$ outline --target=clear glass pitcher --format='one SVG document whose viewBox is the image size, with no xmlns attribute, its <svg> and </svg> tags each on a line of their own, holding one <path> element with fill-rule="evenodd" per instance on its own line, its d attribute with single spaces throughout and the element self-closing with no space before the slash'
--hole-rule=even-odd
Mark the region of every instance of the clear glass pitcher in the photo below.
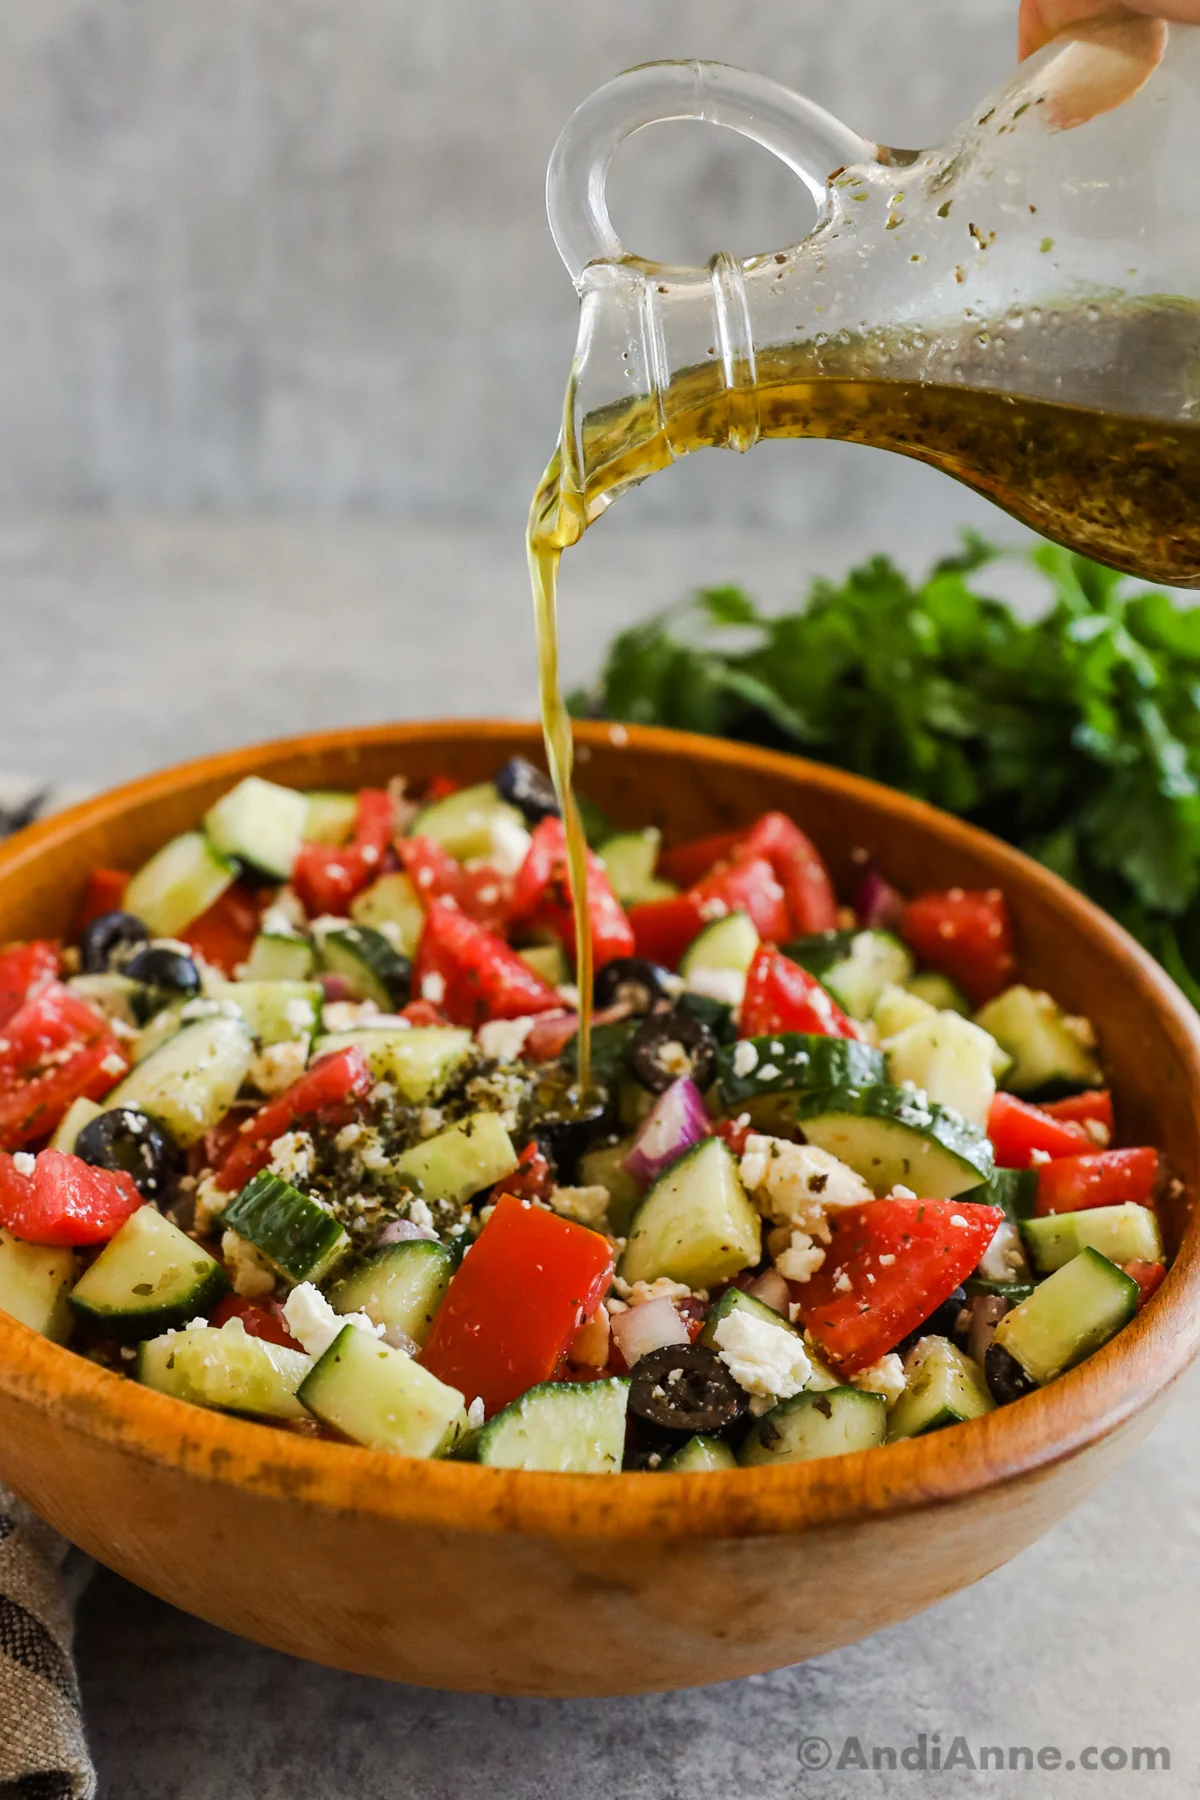
<svg viewBox="0 0 1200 1800">
<path fill-rule="evenodd" d="M 559 546 L 571 541 L 625 487 L 701 445 L 747 449 L 765 436 L 830 436 L 885 447 L 925 460 L 962 479 L 1047 535 L 1148 579 L 1200 586 L 1200 28 L 1129 18 L 1083 28 L 1032 57 L 941 147 L 913 153 L 874 145 L 777 82 L 720 65 L 683 61 L 633 68 L 594 94 L 568 122 L 549 165 L 548 208 L 554 238 L 581 296 L 580 328 L 557 461 L 544 492 Z M 743 260 L 720 253 L 704 268 L 666 267 L 625 251 L 612 228 L 605 199 L 606 170 L 619 143 L 646 124 L 699 118 L 737 130 L 778 155 L 806 185 L 819 205 L 815 228 L 798 244 Z"/>
</svg>

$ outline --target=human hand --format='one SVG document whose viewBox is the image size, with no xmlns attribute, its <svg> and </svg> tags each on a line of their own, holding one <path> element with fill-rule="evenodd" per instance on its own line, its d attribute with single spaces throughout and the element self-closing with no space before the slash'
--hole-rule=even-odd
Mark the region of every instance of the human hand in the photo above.
<svg viewBox="0 0 1200 1800">
<path fill-rule="evenodd" d="M 1200 0 L 1124 0 L 1124 4 L 1106 7 L 1101 0 L 1021 0 L 1019 23 L 1019 55 L 1023 59 L 1042 47 L 1065 28 L 1086 20 L 1113 16 L 1114 12 L 1129 12 L 1177 22 L 1200 24 Z"/>
</svg>

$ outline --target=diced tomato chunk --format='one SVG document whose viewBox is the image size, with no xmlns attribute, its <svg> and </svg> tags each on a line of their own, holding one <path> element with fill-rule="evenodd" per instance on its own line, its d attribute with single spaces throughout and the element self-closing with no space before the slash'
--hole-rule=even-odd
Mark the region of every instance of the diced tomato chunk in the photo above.
<svg viewBox="0 0 1200 1800">
<path fill-rule="evenodd" d="M 885 1198 L 837 1212 L 831 1221 L 833 1234 L 823 1266 L 804 1283 L 793 1287 L 805 1325 L 825 1358 L 840 1376 L 849 1376 L 877 1361 L 928 1317 L 976 1267 L 1004 1217 L 1002 1209 L 960 1201 Z"/>
<path fill-rule="evenodd" d="M 488 1019 L 510 1019 L 561 1009 L 561 1000 L 553 988 L 537 974 L 502 939 L 445 902 L 435 902 L 426 916 L 414 968 L 414 988 L 422 997 L 430 998 L 453 1024 L 474 1027 Z"/>
<path fill-rule="evenodd" d="M 58 944 L 48 940 L 35 940 L 15 947 L 0 955 L 0 1028 L 4 1025 L 37 990 L 57 978 L 62 964 Z"/>
<path fill-rule="evenodd" d="M 97 918 L 106 913 L 122 909 L 126 887 L 130 878 L 126 871 L 107 868 L 96 868 L 89 873 L 80 904 L 75 929 L 78 936 Z"/>
<path fill-rule="evenodd" d="M 686 949 L 703 927 L 705 921 L 697 902 L 690 893 L 634 904 L 628 915 L 637 955 L 670 970 L 676 969 Z"/>
<path fill-rule="evenodd" d="M 181 935 L 181 940 L 227 977 L 232 979 L 237 968 L 248 959 L 259 927 L 260 905 L 255 893 L 236 882 L 224 892 L 212 906 L 191 923 Z"/>
<path fill-rule="evenodd" d="M 1004 896 L 998 889 L 976 890 L 952 889 L 920 895 L 906 904 L 900 923 L 900 933 L 922 962 L 952 979 L 976 1006 L 984 1004 L 1011 983 L 1016 966 L 1011 922 Z"/>
<path fill-rule="evenodd" d="M 766 857 L 783 888 L 792 934 L 809 935 L 833 928 L 837 925 L 837 902 L 831 879 L 823 861 L 809 838 L 790 818 L 779 812 L 771 812 L 759 819 L 734 854 L 740 859 Z M 761 936 L 779 937 L 780 933 L 759 932 Z"/>
<path fill-rule="evenodd" d="M 1068 1212 L 1129 1202 L 1147 1205 L 1152 1203 L 1158 1172 L 1159 1154 L 1154 1148 L 1138 1147 L 1060 1157 L 1039 1167 L 1036 1210 L 1039 1215 Z"/>
<path fill-rule="evenodd" d="M 415 836 L 396 840 L 395 849 L 421 903 L 427 908 L 437 899 L 450 899 L 465 913 L 492 930 L 503 931 L 512 907 L 513 880 L 489 867 L 467 868 L 446 852 L 443 846 L 429 838 Z"/>
<path fill-rule="evenodd" d="M 1139 1310 L 1151 1299 L 1165 1278 L 1166 1268 L 1162 1262 L 1134 1259 L 1122 1266 L 1125 1273 L 1137 1283 L 1139 1290 L 1138 1308 Z"/>
<path fill-rule="evenodd" d="M 215 1327 L 221 1327 L 234 1317 L 240 1320 L 247 1335 L 296 1350 L 303 1348 L 291 1334 L 278 1314 L 268 1306 L 230 1294 L 219 1301 L 208 1322 Z"/>
<path fill-rule="evenodd" d="M 350 842 L 338 847 L 310 841 L 302 845 L 292 871 L 291 883 L 311 917 L 347 914 L 351 902 L 379 873 L 393 834 L 395 810 L 387 790 L 362 789 L 357 797 L 354 831 Z"/>
<path fill-rule="evenodd" d="M 611 1281 L 614 1255 L 606 1237 L 507 1194 L 502 1198 L 457 1271 L 436 1314 L 419 1360 L 437 1377 L 460 1391 L 468 1403 L 481 1396 L 489 1417 L 533 1385 L 553 1378 L 569 1343 L 601 1301 Z"/>
<path fill-rule="evenodd" d="M 1114 1127 L 1114 1116 L 1111 1092 L 1107 1089 L 1086 1091 L 1044 1104 L 1042 1110 L 1058 1121 L 1098 1127 L 1111 1138 Z"/>
<path fill-rule="evenodd" d="M 1061 1121 L 1042 1109 L 1003 1091 L 997 1091 L 988 1114 L 987 1134 L 992 1143 L 997 1166 L 1007 1168 L 1026 1168 L 1042 1161 L 1043 1157 L 1078 1157 L 1089 1148 L 1090 1142 L 1083 1127 L 1074 1121 Z"/>
<path fill-rule="evenodd" d="M 736 1157 L 740 1158 L 745 1152 L 746 1140 L 755 1130 L 747 1115 L 744 1124 L 740 1118 L 732 1119 L 728 1118 L 718 1121 L 714 1127 L 713 1134 L 725 1142 Z"/>
<path fill-rule="evenodd" d="M 492 1195 L 493 1202 L 497 1201 L 506 1193 L 523 1200 L 547 1200 L 554 1186 L 554 1176 L 547 1158 L 536 1141 L 532 1139 L 521 1152 L 517 1170 L 496 1185 Z"/>
<path fill-rule="evenodd" d="M 361 851 L 368 867 L 381 861 L 392 840 L 395 827 L 395 811 L 391 795 L 384 789 L 363 788 L 358 792 L 354 827 L 351 841 Z"/>
<path fill-rule="evenodd" d="M 744 911 L 751 918 L 761 939 L 776 942 L 790 934 L 790 919 L 783 888 L 770 861 L 763 857 L 747 857 L 719 865 L 690 890 L 690 897 L 696 904 L 701 918 L 707 922 L 736 911 Z"/>
<path fill-rule="evenodd" d="M 431 805 L 462 790 L 462 782 L 446 774 L 438 774 L 430 779 L 424 792 L 423 805 Z"/>
<path fill-rule="evenodd" d="M 272 1142 L 300 1125 L 320 1125 L 330 1130 L 352 1122 L 358 1103 L 371 1089 L 375 1082 L 361 1048 L 351 1045 L 317 1059 L 294 1084 L 251 1115 L 217 1173 L 217 1182 L 226 1192 L 237 1192 L 270 1161 Z"/>
<path fill-rule="evenodd" d="M 560 818 L 548 816 L 536 826 L 524 861 L 516 877 L 512 900 L 512 916 L 527 925 L 539 925 L 554 931 L 572 957 L 575 952 L 575 928 L 569 881 L 564 826 Z M 636 947 L 630 920 L 612 888 L 603 863 L 590 849 L 587 853 L 586 897 L 595 967 L 599 969 L 612 958 L 631 955 Z"/>
<path fill-rule="evenodd" d="M 413 1026 L 421 1028 L 444 1026 L 448 1021 L 441 1011 L 429 1001 L 419 999 L 410 1002 L 401 1010 L 398 1016 Z"/>
<path fill-rule="evenodd" d="M 662 877 L 685 889 L 691 888 L 719 862 L 727 859 L 746 835 L 742 830 L 720 833 L 661 852 L 658 862 L 658 872 Z"/>
<path fill-rule="evenodd" d="M 0 1029 L 0 1145 L 12 1151 L 52 1133 L 73 1100 L 80 1097 L 101 1100 L 127 1071 L 127 1056 L 105 1018 L 63 985 L 53 981 L 38 989 Z"/>
<path fill-rule="evenodd" d="M 45 1148 L 37 1156 L 32 1174 L 20 1173 L 12 1156 L 0 1152 L 0 1225 L 22 1241 L 45 1246 L 83 1246 L 106 1243 L 132 1213 L 145 1204 L 129 1174 L 96 1168 L 76 1156 Z"/>
<path fill-rule="evenodd" d="M 849 1037 L 860 1035 L 856 1026 L 815 978 L 768 943 L 759 945 L 749 969 L 738 1029 L 743 1038 L 773 1033 L 792 1032 Z"/>
</svg>

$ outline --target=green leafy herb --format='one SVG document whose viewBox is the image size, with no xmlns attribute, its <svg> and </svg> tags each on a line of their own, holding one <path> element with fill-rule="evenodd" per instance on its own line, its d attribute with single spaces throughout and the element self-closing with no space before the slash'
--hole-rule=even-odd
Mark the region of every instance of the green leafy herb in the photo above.
<svg viewBox="0 0 1200 1800">
<path fill-rule="evenodd" d="M 1043 861 L 1106 907 L 1156 954 L 1196 1004 L 1200 1004 L 1200 615 L 1167 593 L 1143 590 L 1112 571 L 1047 543 L 1030 554 L 1049 584 L 1050 606 L 1032 622 L 979 590 L 978 576 L 998 555 L 973 534 L 916 585 L 883 556 L 856 567 L 840 585 L 818 580 L 801 610 L 768 616 L 738 587 L 714 588 L 621 634 L 612 644 L 596 689 L 571 697 L 572 711 L 634 722 L 660 724 L 792 749 L 895 786 L 982 825 Z"/>
</svg>

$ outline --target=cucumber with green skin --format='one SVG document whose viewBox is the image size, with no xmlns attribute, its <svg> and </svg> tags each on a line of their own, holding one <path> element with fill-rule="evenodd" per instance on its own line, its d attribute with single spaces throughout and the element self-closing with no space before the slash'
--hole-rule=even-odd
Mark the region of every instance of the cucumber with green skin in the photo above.
<svg viewBox="0 0 1200 1800">
<path fill-rule="evenodd" d="M 401 1331 L 419 1347 L 424 1344 L 436 1312 L 446 1292 L 458 1261 L 454 1253 L 440 1242 L 429 1239 L 408 1239 L 376 1250 L 334 1282 L 327 1297 L 335 1312 L 345 1315 L 363 1311 L 372 1321 L 390 1331 Z"/>
<path fill-rule="evenodd" d="M 265 1170 L 256 1175 L 227 1206 L 221 1217 L 221 1225 L 253 1245 L 281 1275 L 293 1282 L 320 1282 L 348 1252 L 351 1240 L 335 1216 L 280 1177 Z"/>
<path fill-rule="evenodd" d="M 656 876 L 655 869 L 661 844 L 661 832 L 654 826 L 644 830 L 617 834 L 606 839 L 597 851 L 614 892 L 625 907 L 670 896 L 679 892 L 675 885 Z"/>
<path fill-rule="evenodd" d="M 189 1403 L 255 1417 L 292 1421 L 309 1416 L 296 1393 L 313 1366 L 311 1357 L 298 1350 L 247 1334 L 237 1320 L 221 1328 L 200 1325 L 154 1338 L 139 1345 L 135 1377 L 144 1385 Z"/>
<path fill-rule="evenodd" d="M 311 1037 L 317 1028 L 322 1006 L 322 991 L 319 983 L 296 980 L 271 979 L 242 979 L 219 985 L 213 997 L 235 1006 L 255 1040 L 264 1047 Z"/>
<path fill-rule="evenodd" d="M 722 1440 L 698 1434 L 690 1438 L 661 1465 L 660 1473 L 688 1474 L 722 1472 L 737 1468 L 737 1460 L 732 1450 Z"/>
<path fill-rule="evenodd" d="M 129 1105 L 160 1120 L 184 1148 L 197 1142 L 227 1114 L 249 1072 L 255 1053 L 254 1041 L 243 1020 L 221 1016 L 202 1019 L 179 1029 L 137 1063 L 105 1099 L 106 1110 Z M 168 1024 L 180 1016 L 171 1008 L 166 1013 Z"/>
<path fill-rule="evenodd" d="M 882 1396 L 851 1387 L 841 1386 L 817 1391 L 807 1390 L 779 1403 L 755 1421 L 737 1454 L 741 1467 L 778 1466 L 823 1458 L 876 1447 L 885 1441 L 888 1409 Z"/>
<path fill-rule="evenodd" d="M 216 849 L 202 832 L 189 832 L 170 840 L 128 881 L 122 907 L 144 921 L 154 936 L 175 937 L 219 899 L 237 876 L 236 863 Z"/>
<path fill-rule="evenodd" d="M 306 806 L 303 834 L 304 842 L 315 842 L 337 846 L 344 844 L 352 837 L 357 818 L 358 798 L 355 792 L 332 790 L 306 790 L 303 796 Z"/>
<path fill-rule="evenodd" d="M 244 778 L 209 809 L 204 818 L 205 833 L 217 850 L 250 866 L 274 880 L 287 882 L 303 841 L 308 809 L 304 794 L 254 775 Z"/>
<path fill-rule="evenodd" d="M 993 1342 L 1012 1356 L 1031 1380 L 1042 1386 L 1093 1354 L 1135 1316 L 1139 1301 L 1139 1286 L 1129 1275 L 1091 1247 L 1084 1249 L 1038 1284 L 1028 1298 L 1004 1315 L 997 1326 Z"/>
<path fill-rule="evenodd" d="M 396 870 L 383 875 L 352 901 L 350 911 L 354 923 L 378 930 L 402 954 L 411 958 L 415 955 L 424 924 L 424 911 L 409 876 Z"/>
<path fill-rule="evenodd" d="M 519 1162 L 518 1154 L 498 1114 L 479 1111 L 403 1153 L 393 1164 L 397 1176 L 428 1200 L 440 1200 L 456 1205 L 512 1174 Z"/>
<path fill-rule="evenodd" d="M 987 1181 L 957 1196 L 966 1202 L 998 1207 L 1002 1209 L 1010 1223 L 1018 1225 L 1035 1214 L 1039 1185 L 1037 1169 L 1020 1169 L 994 1168 Z"/>
<path fill-rule="evenodd" d="M 148 1203 L 130 1215 L 82 1276 L 69 1295 L 69 1306 L 80 1319 L 103 1329 L 106 1334 L 130 1341 L 151 1337 L 207 1313 L 229 1290 L 229 1281 L 220 1263 Z"/>
<path fill-rule="evenodd" d="M 267 981 L 306 982 L 312 971 L 314 963 L 314 950 L 308 939 L 294 934 L 261 932 L 255 939 L 241 978 L 246 981 Z"/>
<path fill-rule="evenodd" d="M 1102 1085 L 1103 1073 L 1093 1051 L 1080 1035 L 1083 1025 L 1076 1026 L 1049 994 L 1016 984 L 983 1007 L 976 1015 L 976 1022 L 997 1041 L 1013 1061 L 1004 1078 L 1005 1084 L 1014 1093 L 1027 1095 L 1088 1089 Z"/>
<path fill-rule="evenodd" d="M 49 1247 L 23 1242 L 0 1228 L 0 1310 L 54 1342 L 66 1343 L 71 1333 L 72 1317 L 67 1297 L 76 1280 L 78 1265 L 73 1251 L 67 1247 Z"/>
<path fill-rule="evenodd" d="M 321 932 L 318 944 L 318 960 L 321 971 L 339 975 L 348 983 L 351 998 L 357 1001 L 373 1001 L 385 1015 L 408 1001 L 411 983 L 411 964 L 408 958 L 397 951 L 384 935 L 370 926 L 348 923 L 342 927 Z"/>
<path fill-rule="evenodd" d="M 463 1396 L 401 1351 L 389 1346 L 359 1326 L 347 1325 L 310 1371 L 298 1390 L 299 1399 L 316 1417 L 361 1446 L 424 1458 L 449 1454 L 466 1434 L 467 1422 Z"/>
<path fill-rule="evenodd" d="M 906 1389 L 888 1413 L 888 1442 L 920 1435 L 983 1415 L 995 1408 L 981 1367 L 945 1337 L 931 1336 L 920 1340 L 905 1360 Z"/>
<path fill-rule="evenodd" d="M 718 1352 L 720 1347 L 716 1340 L 717 1330 L 722 1320 L 734 1312 L 743 1312 L 763 1323 L 785 1331 L 797 1338 L 801 1335 L 785 1317 L 752 1295 L 731 1286 L 709 1310 L 698 1341 L 706 1347 Z"/>
<path fill-rule="evenodd" d="M 1120 1266 L 1133 1261 L 1158 1262 L 1164 1260 L 1163 1242 L 1156 1215 L 1150 1208 L 1132 1202 L 1025 1219 L 1021 1224 L 1021 1234 L 1036 1272 L 1053 1273 L 1088 1246 Z"/>
<path fill-rule="evenodd" d="M 752 1037 L 718 1049 L 717 1081 L 721 1105 L 733 1114 L 766 1097 L 837 1088 L 861 1088 L 886 1081 L 886 1059 L 882 1051 L 853 1039 L 813 1034 L 783 1032 Z"/>
<path fill-rule="evenodd" d="M 796 940 L 784 947 L 784 954 L 816 977 L 851 1017 L 862 1020 L 869 1019 L 883 989 L 890 985 L 903 986 L 912 975 L 914 966 L 910 952 L 894 934 L 880 930 L 829 931 Z"/>
<path fill-rule="evenodd" d="M 620 1265 L 621 1276 L 630 1283 L 665 1276 L 694 1288 L 712 1287 L 756 1263 L 761 1255 L 761 1222 L 741 1183 L 736 1161 L 722 1139 L 710 1138 L 693 1147 L 657 1180 L 633 1217 Z"/>
<path fill-rule="evenodd" d="M 615 1235 L 624 1236 L 644 1196 L 644 1188 L 632 1178 L 623 1165 L 633 1146 L 633 1139 L 628 1137 L 611 1144 L 597 1145 L 585 1152 L 579 1161 L 579 1181 L 582 1186 L 603 1186 L 609 1194 L 608 1222 Z"/>
<path fill-rule="evenodd" d="M 472 1052 L 473 1036 L 467 1029 L 452 1027 L 401 1027 L 365 1026 L 348 1031 L 326 1034 L 316 1040 L 312 1054 L 314 1059 L 351 1046 L 362 1051 L 375 1080 L 392 1082 L 407 1102 L 420 1105 L 436 1097 L 455 1071 Z"/>
<path fill-rule="evenodd" d="M 704 926 L 684 951 L 679 964 L 679 973 L 687 982 L 701 972 L 728 971 L 744 976 L 748 970 L 759 945 L 759 935 L 749 915 L 742 911 L 735 911 L 714 920 Z"/>
<path fill-rule="evenodd" d="M 491 781 L 462 789 L 423 808 L 412 820 L 408 835 L 427 837 L 437 842 L 452 856 L 461 861 L 492 858 L 503 836 L 518 831 L 525 833 L 525 823 L 522 813 L 500 797 Z"/>
<path fill-rule="evenodd" d="M 993 1166 L 992 1145 L 980 1129 L 912 1089 L 880 1085 L 860 1088 L 840 1087 L 798 1096 L 791 1113 L 806 1139 L 848 1163 L 880 1197 L 901 1184 L 926 1199 L 955 1198 L 989 1177 Z"/>
<path fill-rule="evenodd" d="M 493 1467 L 581 1474 L 610 1474 L 619 1471 L 623 1460 L 629 1380 L 616 1378 L 586 1383 L 544 1383 L 530 1389 L 503 1409 L 478 1433 L 471 1448 L 472 1460 Z"/>
</svg>

